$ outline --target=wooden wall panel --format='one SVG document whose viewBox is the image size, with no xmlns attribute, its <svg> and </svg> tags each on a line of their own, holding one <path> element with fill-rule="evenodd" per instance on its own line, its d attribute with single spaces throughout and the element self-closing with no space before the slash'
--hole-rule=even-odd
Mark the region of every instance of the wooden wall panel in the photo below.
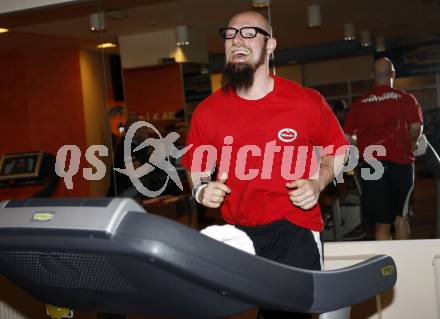
<svg viewBox="0 0 440 319">
<path fill-rule="evenodd" d="M 174 112 L 184 107 L 184 101 L 183 88 L 179 64 L 170 64 L 151 67 L 147 67 L 128 69 L 124 69 L 124 82 L 126 97 L 128 111 L 144 117 L 148 120 L 159 120 L 163 116 L 164 112 Z"/>
<path fill-rule="evenodd" d="M 1 129 L 0 146 L 0 154 L 33 151 L 43 151 L 55 154 L 61 146 L 68 144 L 76 144 L 84 153 L 87 147 L 86 140 L 79 60 L 79 50 L 75 49 L 43 49 L 5 52 L 0 53 L 0 68 L 2 72 L 0 79 L 0 125 Z M 79 173 L 74 179 L 74 189 L 66 191 L 63 185 L 57 191 L 57 196 L 87 196 L 89 192 L 88 182 Z M 0 198 L 16 197 L 28 197 L 28 191 L 23 187 L 22 192 L 17 189 L 9 191 L 5 190 L 0 190 Z M 81 160 L 81 169 L 85 161 Z"/>
</svg>

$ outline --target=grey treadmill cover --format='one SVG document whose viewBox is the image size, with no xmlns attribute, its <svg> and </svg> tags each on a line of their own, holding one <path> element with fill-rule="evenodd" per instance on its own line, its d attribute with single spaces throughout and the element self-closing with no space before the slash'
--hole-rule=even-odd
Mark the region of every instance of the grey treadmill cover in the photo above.
<svg viewBox="0 0 440 319">
<path fill-rule="evenodd" d="M 211 239 L 190 228 L 159 216 L 147 213 L 131 199 L 43 199 L 23 201 L 0 202 L 0 272 L 10 280 L 44 303 L 76 309 L 94 310 L 103 312 L 151 315 L 178 318 L 220 318 L 257 307 L 287 311 L 320 313 L 335 310 L 363 301 L 392 287 L 395 283 L 397 276 L 395 264 L 390 256 L 378 256 L 349 267 L 332 271 L 309 271 L 286 266 L 260 257 L 251 255 Z"/>
</svg>

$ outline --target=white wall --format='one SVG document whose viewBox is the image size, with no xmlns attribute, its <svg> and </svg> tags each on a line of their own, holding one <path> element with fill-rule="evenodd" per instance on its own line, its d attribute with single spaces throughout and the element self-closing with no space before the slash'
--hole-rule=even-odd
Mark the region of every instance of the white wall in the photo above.
<svg viewBox="0 0 440 319">
<path fill-rule="evenodd" d="M 175 58 L 176 62 L 181 62 L 208 63 L 208 52 L 206 39 L 204 33 L 190 28 L 189 34 L 190 46 L 176 47 L 175 31 L 174 28 L 153 32 L 122 36 L 119 37 L 119 43 L 122 68 L 130 68 L 148 66 L 160 64 L 162 58 Z"/>
<path fill-rule="evenodd" d="M 363 56 L 351 58 L 338 59 L 308 64 L 303 65 L 303 78 L 305 86 L 310 86 L 323 84 L 336 83 L 368 79 L 372 78 L 373 62 L 373 55 L 366 55 L 368 56 Z"/>
<path fill-rule="evenodd" d="M 81 50 L 80 55 L 81 84 L 82 88 L 84 113 L 84 120 L 86 132 L 87 145 L 105 145 L 108 149 L 108 155 L 99 158 L 105 163 L 107 170 L 103 179 L 95 180 L 89 182 L 90 188 L 90 195 L 95 197 L 106 196 L 107 191 L 110 184 L 110 179 L 112 172 L 111 153 L 111 146 L 110 125 L 107 119 L 107 111 L 106 90 L 104 82 L 103 57 L 101 52 Z"/>
<path fill-rule="evenodd" d="M 369 255 L 385 254 L 394 258 L 397 270 L 397 283 L 393 289 L 381 295 L 382 311 L 377 310 L 375 299 L 352 307 L 351 319 L 394 319 L 398 318 L 407 319 L 439 319 L 438 306 L 439 301 L 436 288 L 439 278 L 435 278 L 434 263 L 435 256 L 440 256 L 440 240 L 435 240 L 378 241 L 347 242 L 325 243 L 325 269 L 341 268 L 362 261 Z"/>
</svg>

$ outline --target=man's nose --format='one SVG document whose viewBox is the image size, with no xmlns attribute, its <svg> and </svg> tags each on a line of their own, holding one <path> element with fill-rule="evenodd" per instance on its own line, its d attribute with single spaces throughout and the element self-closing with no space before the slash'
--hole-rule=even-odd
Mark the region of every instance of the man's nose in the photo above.
<svg viewBox="0 0 440 319">
<path fill-rule="evenodd" d="M 243 43 L 244 42 L 244 38 L 242 37 L 240 32 L 237 32 L 237 33 L 233 39 L 231 40 L 233 40 L 233 44 L 239 43 Z"/>
</svg>

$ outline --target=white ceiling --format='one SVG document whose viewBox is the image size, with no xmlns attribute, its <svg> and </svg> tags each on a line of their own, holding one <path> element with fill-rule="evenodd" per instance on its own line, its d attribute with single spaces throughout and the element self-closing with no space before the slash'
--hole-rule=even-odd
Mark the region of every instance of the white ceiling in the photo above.
<svg viewBox="0 0 440 319">
<path fill-rule="evenodd" d="M 222 53 L 223 45 L 218 36 L 218 29 L 226 25 L 228 20 L 234 13 L 252 9 L 252 0 L 167 0 L 163 1 L 147 0 L 100 0 L 100 2 L 92 1 L 82 1 L 76 5 L 68 4 L 61 7 L 35 10 L 13 14 L 0 15 L 0 25 L 10 26 L 17 32 L 48 35 L 84 41 L 93 42 L 101 40 L 116 40 L 118 36 L 123 35 L 148 32 L 184 24 L 207 33 L 209 53 Z M 271 0 L 271 17 L 275 35 L 281 48 L 310 46 L 325 43 L 343 41 L 343 23 L 354 22 L 357 39 L 361 30 L 371 30 L 373 36 L 383 36 L 387 38 L 397 38 L 413 41 L 421 39 L 440 38 L 440 0 L 371 0 L 367 1 L 355 0 Z M 107 30 L 101 34 L 91 33 L 88 29 L 88 14 L 95 11 L 98 4 L 107 14 L 106 22 Z M 321 4 L 322 20 L 322 28 L 307 28 L 307 6 L 313 4 Z M 267 15 L 266 8 L 259 11 Z"/>
</svg>

